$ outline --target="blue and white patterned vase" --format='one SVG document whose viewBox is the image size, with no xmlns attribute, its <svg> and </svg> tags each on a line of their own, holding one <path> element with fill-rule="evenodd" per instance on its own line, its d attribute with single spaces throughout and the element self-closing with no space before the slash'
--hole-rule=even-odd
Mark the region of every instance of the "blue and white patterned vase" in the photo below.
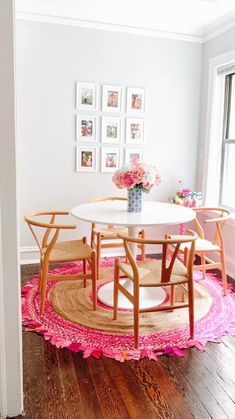
<svg viewBox="0 0 235 419">
<path fill-rule="evenodd" d="M 142 209 L 142 192 L 141 190 L 132 188 L 128 190 L 128 212 L 140 212 Z"/>
</svg>

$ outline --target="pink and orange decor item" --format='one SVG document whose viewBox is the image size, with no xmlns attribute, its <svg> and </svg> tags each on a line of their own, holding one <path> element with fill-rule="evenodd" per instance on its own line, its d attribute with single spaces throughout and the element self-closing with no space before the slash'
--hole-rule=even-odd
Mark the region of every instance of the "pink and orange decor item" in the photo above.
<svg viewBox="0 0 235 419">
<path fill-rule="evenodd" d="M 90 280 L 85 289 L 81 281 L 72 281 L 48 282 L 44 315 L 40 313 L 40 295 L 38 291 L 38 274 L 25 284 L 22 291 L 22 315 L 25 332 L 35 332 L 43 336 L 45 340 L 58 347 L 63 347 L 75 352 L 82 352 L 85 358 L 91 356 L 97 358 L 104 356 L 115 359 L 121 362 L 132 359 L 138 360 L 145 357 L 156 360 L 162 355 L 183 357 L 188 348 L 195 347 L 200 351 L 204 351 L 207 342 L 219 342 L 221 337 L 227 333 L 235 334 L 235 294 L 229 287 L 227 296 L 223 296 L 221 281 L 211 274 L 206 273 L 206 281 L 202 279 L 201 272 L 194 271 L 195 301 L 195 330 L 194 339 L 189 339 L 188 308 L 179 310 L 177 317 L 174 312 L 159 312 L 157 321 L 155 313 L 141 313 L 139 345 L 138 349 L 134 349 L 133 323 L 133 311 L 119 309 L 118 320 L 112 321 L 113 310 L 98 301 L 95 315 L 92 309 L 92 285 Z M 101 278 L 97 283 L 98 289 L 108 282 L 113 281 L 113 272 L 114 258 L 102 259 Z M 53 271 L 54 275 L 64 275 L 79 274 L 83 269 L 82 261 L 61 266 Z M 169 304 L 170 295 L 166 292 L 165 300 L 162 304 Z"/>
<path fill-rule="evenodd" d="M 142 208 L 142 192 L 149 192 L 154 185 L 158 186 L 161 181 L 160 175 L 155 167 L 148 165 L 144 163 L 131 163 L 122 167 L 117 171 L 115 173 L 112 179 L 115 185 L 120 189 L 128 189 L 128 212 L 140 212 Z"/>
<path fill-rule="evenodd" d="M 202 205 L 202 197 L 201 192 L 195 192 L 186 187 L 177 191 L 175 195 L 171 198 L 171 202 L 178 205 L 182 205 L 188 207 L 198 207 Z"/>
<path fill-rule="evenodd" d="M 186 187 L 187 188 L 180 188 L 176 193 L 170 200 L 170 202 L 174 204 L 192 208 L 200 207 L 202 204 L 202 196 L 201 192 L 195 192 Z M 185 234 L 185 224 L 180 224 L 180 234 Z M 180 186 L 182 183 L 182 181 L 179 181 Z"/>
</svg>

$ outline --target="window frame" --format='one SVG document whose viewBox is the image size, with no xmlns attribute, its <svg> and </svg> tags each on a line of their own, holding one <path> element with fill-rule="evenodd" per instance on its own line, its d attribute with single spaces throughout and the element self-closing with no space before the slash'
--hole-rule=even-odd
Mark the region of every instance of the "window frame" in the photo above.
<svg viewBox="0 0 235 419">
<path fill-rule="evenodd" d="M 218 206 L 220 201 L 220 188 L 221 168 L 222 146 L 221 142 L 223 134 L 223 117 L 225 86 L 225 76 L 229 73 L 234 73 L 235 63 L 235 49 L 209 59 L 207 93 L 203 99 L 203 91 L 202 94 L 202 106 L 204 98 L 206 109 L 205 120 L 202 115 L 200 128 L 201 140 L 199 144 L 198 157 L 198 178 L 197 189 L 202 191 L 203 205 L 207 207 L 214 206 Z M 235 222 L 235 210 L 231 216 L 232 221 Z"/>
<path fill-rule="evenodd" d="M 229 209 L 235 212 L 235 206 L 232 207 L 223 202 L 223 189 L 225 173 L 225 161 L 226 151 L 227 145 L 231 144 L 235 144 L 235 139 L 230 138 L 229 131 L 231 112 L 231 105 L 232 87 L 233 77 L 235 81 L 235 72 L 233 72 L 225 75 L 224 86 L 224 100 L 223 123 L 223 134 L 222 141 L 221 164 L 220 178 L 219 201 L 219 205 Z"/>
</svg>

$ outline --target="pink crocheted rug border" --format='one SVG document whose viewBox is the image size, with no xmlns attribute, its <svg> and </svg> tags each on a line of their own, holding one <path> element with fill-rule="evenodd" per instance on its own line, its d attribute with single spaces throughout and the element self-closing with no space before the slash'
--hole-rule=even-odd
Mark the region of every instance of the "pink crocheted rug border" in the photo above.
<svg viewBox="0 0 235 419">
<path fill-rule="evenodd" d="M 206 280 L 202 280 L 200 272 L 194 271 L 194 279 L 209 292 L 213 298 L 213 302 L 210 309 L 206 315 L 195 323 L 195 340 L 188 339 L 189 334 L 189 330 L 188 326 L 181 327 L 169 330 L 141 335 L 139 341 L 139 350 L 134 349 L 134 340 L 133 335 L 127 334 L 113 333 L 92 329 L 69 321 L 61 317 L 53 311 L 53 307 L 48 299 L 46 301 L 45 313 L 41 316 L 39 311 L 40 303 L 40 296 L 37 292 L 38 275 L 35 275 L 32 280 L 27 281 L 22 290 L 22 312 L 23 324 L 26 328 L 25 331 L 30 331 L 37 332 L 52 344 L 58 348 L 65 347 L 72 351 L 77 352 L 82 351 L 84 358 L 91 356 L 98 358 L 104 356 L 121 361 L 132 359 L 138 360 L 144 357 L 155 360 L 162 355 L 183 357 L 186 349 L 195 346 L 199 351 L 204 351 L 207 342 L 220 342 L 220 338 L 227 333 L 231 334 L 235 334 L 235 296 L 231 286 L 229 286 L 228 295 L 224 297 L 221 281 L 211 274 L 207 274 Z M 67 265 L 63 265 L 52 272 L 61 274 L 76 273 L 82 270 L 82 263 L 74 263 Z M 113 266 L 114 258 L 106 258 L 102 260 L 102 266 L 107 267 Z M 56 282 L 49 282 L 47 288 L 47 296 L 56 283 Z M 108 307 L 101 305 L 105 309 L 109 309 Z"/>
</svg>

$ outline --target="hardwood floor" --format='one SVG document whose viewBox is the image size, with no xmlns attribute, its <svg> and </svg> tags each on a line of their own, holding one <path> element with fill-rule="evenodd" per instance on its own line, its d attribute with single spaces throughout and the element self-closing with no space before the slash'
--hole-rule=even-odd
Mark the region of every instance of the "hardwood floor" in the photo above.
<svg viewBox="0 0 235 419">
<path fill-rule="evenodd" d="M 61 419 L 65 418 L 74 419 L 145 419 L 168 418 L 186 419 L 195 418 L 201 419 L 208 418 L 219 419 L 235 417 L 235 338 L 231 336 L 225 336 L 220 344 L 207 344 L 207 350 L 201 354 L 196 348 L 187 351 L 184 358 L 162 356 L 158 362 L 145 359 L 121 363 L 104 357 L 98 360 L 94 358 L 83 359 L 81 353 L 73 353 L 65 349 L 58 349 L 47 342 L 40 336 L 35 333 L 23 333 L 24 375 L 24 393 L 25 419 Z M 22 268 L 22 280 L 28 279 L 39 269 L 35 264 Z"/>
</svg>

